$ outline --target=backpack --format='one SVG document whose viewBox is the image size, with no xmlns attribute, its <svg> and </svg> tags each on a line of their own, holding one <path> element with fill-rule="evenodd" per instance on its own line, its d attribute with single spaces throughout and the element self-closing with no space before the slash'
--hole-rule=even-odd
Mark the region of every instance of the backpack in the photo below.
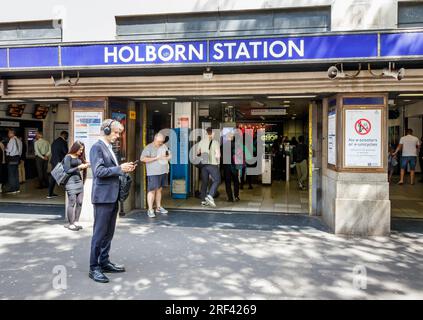
<svg viewBox="0 0 423 320">
<path fill-rule="evenodd" d="M 70 177 L 70 174 L 66 173 L 66 172 L 64 169 L 63 161 L 61 162 L 59 162 L 51 172 L 52 177 L 55 179 L 56 183 L 60 186 L 65 186 L 68 181 Z"/>
</svg>

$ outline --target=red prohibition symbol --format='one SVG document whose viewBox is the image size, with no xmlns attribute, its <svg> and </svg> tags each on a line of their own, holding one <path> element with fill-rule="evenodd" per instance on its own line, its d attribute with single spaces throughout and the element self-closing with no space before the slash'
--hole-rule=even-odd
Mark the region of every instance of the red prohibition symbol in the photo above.
<svg viewBox="0 0 423 320">
<path fill-rule="evenodd" d="M 357 133 L 361 135 L 365 135 L 369 133 L 371 130 L 371 125 L 370 121 L 364 118 L 357 120 L 355 124 L 355 129 Z"/>
</svg>

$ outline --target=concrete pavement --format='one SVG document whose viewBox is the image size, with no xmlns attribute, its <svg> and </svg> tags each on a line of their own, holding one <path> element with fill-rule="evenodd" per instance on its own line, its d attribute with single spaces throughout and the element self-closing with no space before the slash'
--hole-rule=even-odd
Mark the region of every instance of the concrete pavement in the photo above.
<svg viewBox="0 0 423 320">
<path fill-rule="evenodd" d="M 47 212 L 33 208 L 29 214 L 12 214 L 13 210 L 0 210 L 0 289 L 0 299 L 409 299 L 423 299 L 423 225 L 422 221 L 394 222 L 402 231 L 394 231 L 390 238 L 346 238 L 330 234 L 318 218 L 291 215 L 227 214 L 208 212 L 171 212 L 167 217 L 161 216 L 154 220 L 148 219 L 145 214 L 136 213 L 119 220 L 111 252 L 112 261 L 125 264 L 127 273 L 110 275 L 111 283 L 99 285 L 88 278 L 88 257 L 92 230 L 88 224 L 80 232 L 73 232 L 63 228 L 63 221 L 54 210 Z"/>
</svg>

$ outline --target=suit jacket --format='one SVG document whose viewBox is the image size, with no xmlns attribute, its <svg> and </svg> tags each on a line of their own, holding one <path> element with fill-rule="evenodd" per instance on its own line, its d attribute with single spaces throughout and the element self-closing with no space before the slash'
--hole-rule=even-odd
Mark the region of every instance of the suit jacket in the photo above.
<svg viewBox="0 0 423 320">
<path fill-rule="evenodd" d="M 124 175 L 123 171 L 115 161 L 109 150 L 102 141 L 97 141 L 92 147 L 90 151 L 90 157 L 91 167 L 93 174 L 93 183 L 91 199 L 93 204 L 109 204 L 117 202 L 119 194 L 119 176 Z"/>
<path fill-rule="evenodd" d="M 68 145 L 66 141 L 63 138 L 59 137 L 52 143 L 51 147 L 51 151 L 52 155 L 50 161 L 52 165 L 53 169 L 58 163 L 62 161 L 68 152 Z"/>
</svg>

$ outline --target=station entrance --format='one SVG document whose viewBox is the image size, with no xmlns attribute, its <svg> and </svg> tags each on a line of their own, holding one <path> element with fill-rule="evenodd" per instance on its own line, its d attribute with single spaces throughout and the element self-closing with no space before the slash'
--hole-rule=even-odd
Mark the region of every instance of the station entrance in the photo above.
<svg viewBox="0 0 423 320">
<path fill-rule="evenodd" d="M 272 98 L 238 97 L 224 97 L 185 102 L 180 102 L 169 100 L 155 101 L 145 101 L 143 105 L 146 111 L 146 143 L 152 142 L 155 134 L 170 124 L 174 130 L 187 127 L 191 130 L 212 128 L 215 133 L 214 138 L 221 145 L 220 174 L 221 180 L 215 200 L 217 207 L 206 207 L 211 210 L 272 213 L 310 214 L 313 189 L 311 167 L 317 167 L 313 163 L 316 159 L 310 151 L 313 149 L 312 135 L 310 131 L 313 125 L 310 115 L 311 97 L 281 97 Z M 169 186 L 163 190 L 163 205 L 170 209 L 205 209 L 201 204 L 200 190 L 201 186 L 201 172 L 194 164 L 190 163 L 186 169 L 190 178 L 183 182 L 173 170 L 179 170 L 178 166 L 170 165 Z M 243 160 L 229 166 L 223 163 L 225 144 L 235 137 L 240 138 L 244 147 L 241 156 Z M 189 148 L 195 148 L 195 144 L 203 137 L 197 137 L 197 141 L 190 141 Z M 235 173 L 236 179 L 230 177 L 229 169 Z M 317 145 L 320 141 L 314 141 L 314 149 L 318 149 Z M 316 106 L 321 103 L 317 100 L 312 103 Z M 250 161 L 248 157 L 254 157 L 255 161 Z M 181 198 L 181 193 L 187 193 Z M 184 186 L 181 191 L 181 182 Z"/>
</svg>

